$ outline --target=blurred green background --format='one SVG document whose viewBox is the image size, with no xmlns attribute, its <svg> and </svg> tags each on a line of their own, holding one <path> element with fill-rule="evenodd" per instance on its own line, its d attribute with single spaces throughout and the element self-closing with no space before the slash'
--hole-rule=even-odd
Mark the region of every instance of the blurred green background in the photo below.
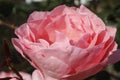
<svg viewBox="0 0 120 80">
<path fill-rule="evenodd" d="M 108 25 L 116 26 L 117 28 L 116 42 L 118 43 L 118 47 L 120 48 L 120 11 L 120 0 L 0 0 L 0 65 L 2 65 L 5 60 L 5 56 L 6 56 L 3 46 L 3 40 L 6 39 L 8 40 L 9 45 L 11 53 L 11 57 L 12 63 L 18 71 L 24 71 L 30 73 L 35 69 L 24 59 L 21 56 L 14 48 L 11 42 L 11 38 L 15 37 L 14 32 L 14 27 L 17 27 L 26 22 L 27 18 L 28 18 L 29 14 L 36 10 L 39 11 L 46 11 L 51 10 L 55 7 L 59 5 L 64 4 L 68 6 L 74 6 L 78 7 L 82 4 L 84 4 L 86 6 L 100 17 L 104 20 L 104 22 Z M 109 65 L 104 71 L 102 71 L 91 77 L 85 80 L 120 80 L 120 62 L 117 63 L 113 65 Z M 4 70 L 5 71 L 9 71 L 9 70 L 8 66 L 0 66 L 0 71 Z"/>
</svg>

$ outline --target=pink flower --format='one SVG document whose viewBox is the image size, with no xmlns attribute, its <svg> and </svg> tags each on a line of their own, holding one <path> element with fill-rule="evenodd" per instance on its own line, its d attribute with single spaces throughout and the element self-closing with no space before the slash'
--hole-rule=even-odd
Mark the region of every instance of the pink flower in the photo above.
<svg viewBox="0 0 120 80">
<path fill-rule="evenodd" d="M 12 41 L 14 46 L 17 50 L 23 56 L 36 68 L 41 71 L 41 73 L 43 76 L 43 80 L 47 80 L 48 75 L 49 76 L 60 80 L 81 80 L 86 78 L 98 72 L 103 69 L 106 65 L 110 63 L 114 63 L 118 61 L 120 56 L 119 52 L 112 52 L 117 50 L 117 45 L 115 41 L 114 41 L 116 30 L 116 28 L 106 26 L 102 20 L 93 13 L 86 8 L 86 7 L 82 6 L 79 8 L 72 7 L 68 7 L 64 5 L 61 5 L 56 8 L 50 12 L 40 12 L 36 11 L 31 14 L 28 19 L 27 22 L 15 30 L 15 34 L 19 37 L 17 38 L 13 38 Z M 114 59 L 115 56 L 118 59 Z"/>
<path fill-rule="evenodd" d="M 5 80 L 18 80 L 19 78 L 15 73 L 11 72 L 0 72 L 0 80 L 3 80 L 1 79 Z M 32 76 L 24 72 L 20 72 L 21 77 L 22 75 L 23 80 L 32 80 L 31 77 Z M 5 78 L 6 78 L 7 79 L 5 79 Z"/>
</svg>

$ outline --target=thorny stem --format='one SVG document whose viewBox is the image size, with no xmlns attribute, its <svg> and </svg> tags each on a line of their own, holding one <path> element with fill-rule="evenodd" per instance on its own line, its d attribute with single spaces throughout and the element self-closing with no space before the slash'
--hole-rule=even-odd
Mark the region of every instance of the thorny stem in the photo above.
<svg viewBox="0 0 120 80">
<path fill-rule="evenodd" d="M 13 78 L 19 79 L 16 77 L 7 77 L 5 78 L 0 78 L 0 80 L 11 80 Z"/>
<path fill-rule="evenodd" d="M 9 28 L 13 30 L 17 28 L 18 27 L 11 24 L 5 22 L 1 20 L 0 21 L 0 25 L 4 25 Z"/>
<path fill-rule="evenodd" d="M 23 80 L 22 76 L 20 75 L 18 71 L 14 68 L 14 66 L 11 62 L 11 55 L 8 45 L 7 40 L 4 40 L 4 48 L 6 55 L 6 63 L 8 67 L 9 65 L 9 69 L 13 71 L 19 78 L 19 80 Z"/>
<path fill-rule="evenodd" d="M 8 65 L 11 71 L 12 70 L 19 78 L 19 80 L 23 80 L 22 76 L 20 75 L 18 71 L 14 68 L 14 67 L 11 63 Z"/>
</svg>

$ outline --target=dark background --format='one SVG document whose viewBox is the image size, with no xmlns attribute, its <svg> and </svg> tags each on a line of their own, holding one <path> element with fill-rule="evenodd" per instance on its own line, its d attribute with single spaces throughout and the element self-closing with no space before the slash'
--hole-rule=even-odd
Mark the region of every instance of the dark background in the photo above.
<svg viewBox="0 0 120 80">
<path fill-rule="evenodd" d="M 0 0 L 0 71 L 10 71 L 9 66 L 4 64 L 6 59 L 5 57 L 6 57 L 5 51 L 3 45 L 3 40 L 6 39 L 7 39 L 9 46 L 11 54 L 11 62 L 13 66 L 14 64 L 15 69 L 19 70 L 17 71 L 22 71 L 26 72 L 31 73 L 34 69 L 26 60 L 22 58 L 20 54 L 15 50 L 11 42 L 11 38 L 15 37 L 14 32 L 15 27 L 17 27 L 24 23 L 27 19 L 30 13 L 31 13 L 36 10 L 41 11 L 46 11 L 51 10 L 55 7 L 59 5 L 64 4 L 68 6 L 74 6 L 78 7 L 82 4 L 75 4 L 74 1 L 76 0 L 44 0 L 40 2 L 33 2 L 28 4 L 23 0 Z M 117 28 L 117 32 L 116 39 L 115 39 L 118 44 L 119 49 L 120 47 L 120 11 L 120 0 L 91 0 L 86 4 L 85 4 L 86 6 L 100 17 L 104 20 L 105 24 L 110 25 L 116 26 Z M 105 70 L 100 72 L 93 76 L 85 80 L 120 80 L 120 62 L 119 62 L 113 65 L 109 65 Z M 77 0 L 79 1 L 81 0 Z"/>
</svg>

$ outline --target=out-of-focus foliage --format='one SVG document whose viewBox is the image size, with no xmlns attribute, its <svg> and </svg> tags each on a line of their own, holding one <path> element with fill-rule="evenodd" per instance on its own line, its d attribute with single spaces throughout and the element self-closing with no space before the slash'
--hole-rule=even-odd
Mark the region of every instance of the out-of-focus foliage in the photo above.
<svg viewBox="0 0 120 80">
<path fill-rule="evenodd" d="M 17 70 L 21 71 L 25 71 L 30 73 L 34 68 L 24 59 L 22 58 L 20 54 L 16 51 L 11 43 L 11 38 L 14 37 L 15 37 L 14 32 L 14 28 L 15 26 L 19 26 L 25 22 L 26 22 L 27 18 L 28 18 L 29 14 L 36 10 L 39 11 L 46 11 L 51 10 L 55 7 L 59 5 L 64 4 L 68 6 L 74 6 L 78 7 L 82 4 L 78 3 L 76 5 L 75 1 L 80 2 L 80 0 L 45 0 L 38 2 L 26 3 L 25 0 L 0 0 L 0 65 L 5 61 L 5 53 L 3 49 L 3 40 L 6 38 L 8 40 L 11 53 L 12 57 L 12 62 L 16 68 Z M 111 25 L 117 27 L 117 31 L 116 42 L 118 43 L 119 49 L 120 47 L 120 1 L 118 0 L 88 0 L 90 1 L 86 4 L 84 5 L 86 6 L 90 9 L 100 17 L 101 17 L 108 26 Z M 120 80 L 120 62 L 119 62 L 114 65 L 109 66 L 105 71 L 100 72 L 97 74 L 85 80 Z M 7 66 L 3 67 L 0 66 L 0 71 L 1 70 L 9 70 Z"/>
</svg>

